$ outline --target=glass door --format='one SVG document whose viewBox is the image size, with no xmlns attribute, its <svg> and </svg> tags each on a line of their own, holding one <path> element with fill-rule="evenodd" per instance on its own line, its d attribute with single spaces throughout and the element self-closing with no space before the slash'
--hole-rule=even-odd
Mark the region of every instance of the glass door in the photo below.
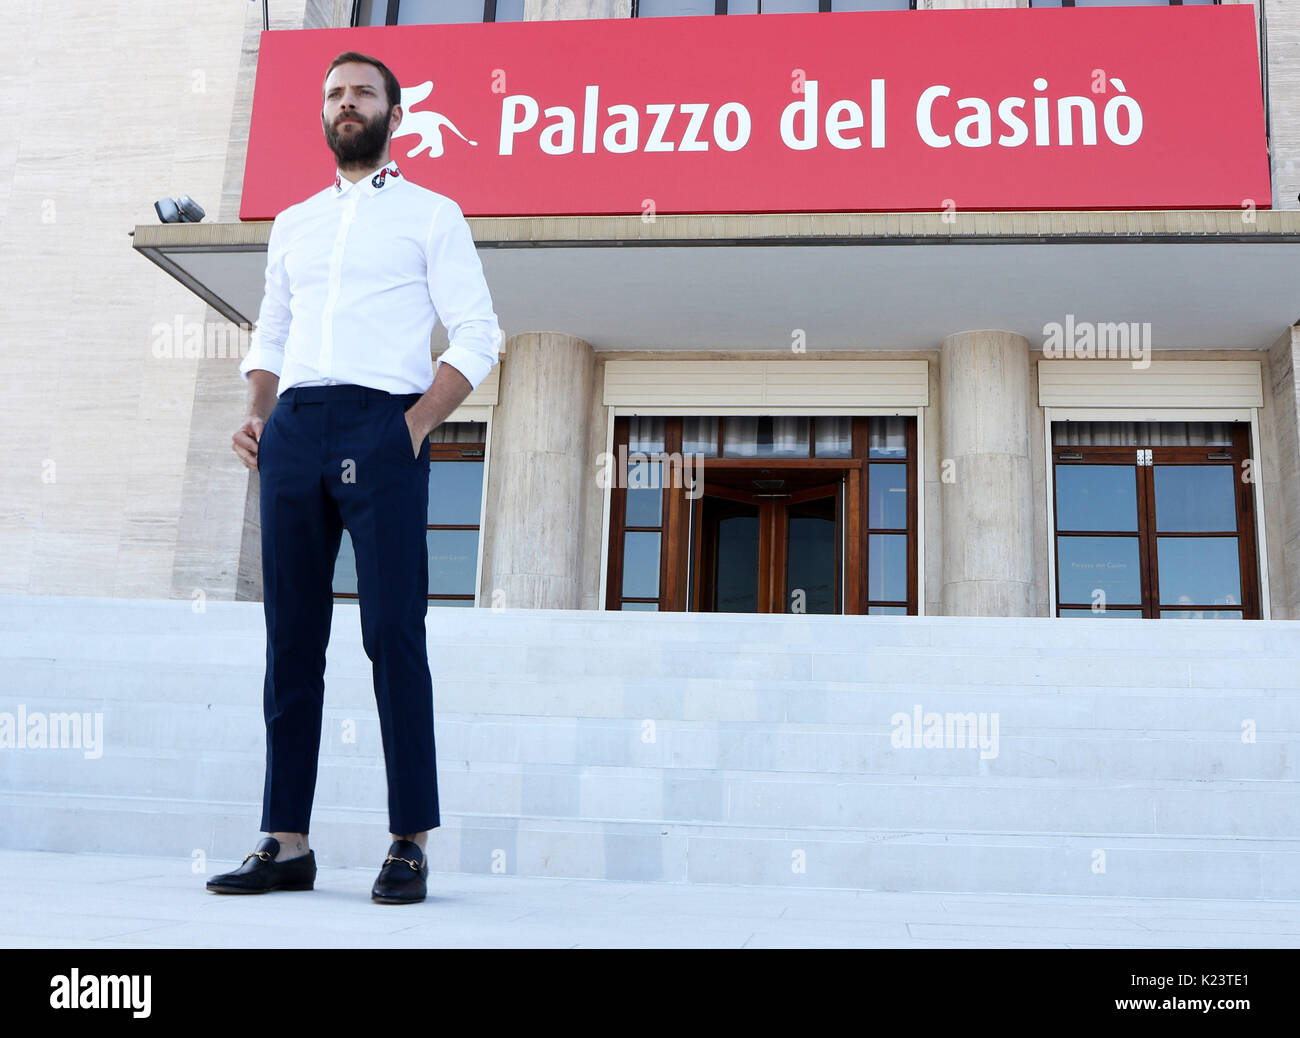
<svg viewBox="0 0 1300 1038">
<path fill-rule="evenodd" d="M 843 527 L 841 516 L 842 475 L 827 483 L 825 473 L 773 470 L 756 479 L 752 471 L 722 473 L 704 484 L 703 493 L 696 503 L 696 545 L 691 572 L 692 608 L 701 611 L 740 612 L 840 613 Z M 818 480 L 817 485 L 807 486 L 809 479 Z"/>
<path fill-rule="evenodd" d="M 840 612 L 841 586 L 841 495 L 845 481 L 841 479 L 835 483 L 794 493 L 780 507 L 778 526 L 781 536 L 778 542 L 784 557 L 778 564 L 784 571 L 782 612 L 835 614 Z"/>
<path fill-rule="evenodd" d="M 763 520 L 758 503 L 752 500 L 752 495 L 708 485 L 699 501 L 698 582 L 696 588 L 697 610 L 728 612 L 769 612 L 766 592 L 768 581 L 759 579 L 769 553 L 762 541 Z"/>
</svg>

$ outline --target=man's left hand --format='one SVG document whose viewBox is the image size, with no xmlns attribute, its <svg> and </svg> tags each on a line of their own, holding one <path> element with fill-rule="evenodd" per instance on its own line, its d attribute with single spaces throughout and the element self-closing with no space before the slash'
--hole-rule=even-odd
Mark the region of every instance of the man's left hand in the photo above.
<svg viewBox="0 0 1300 1038">
<path fill-rule="evenodd" d="M 412 444 L 412 449 L 413 457 L 418 460 L 420 453 L 420 448 L 423 441 L 429 430 L 422 430 L 417 426 L 416 421 L 412 415 L 413 408 L 405 411 L 404 416 L 408 429 Z"/>
<path fill-rule="evenodd" d="M 411 438 L 413 454 L 418 461 L 422 440 L 450 416 L 471 392 L 471 384 L 457 369 L 446 363 L 438 363 L 432 386 L 405 413 L 405 418 Z"/>
</svg>

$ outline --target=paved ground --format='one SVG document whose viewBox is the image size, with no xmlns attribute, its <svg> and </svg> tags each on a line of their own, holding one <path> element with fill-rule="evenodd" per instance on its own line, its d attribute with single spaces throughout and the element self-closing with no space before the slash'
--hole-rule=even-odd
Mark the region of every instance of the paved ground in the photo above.
<svg viewBox="0 0 1300 1038">
<path fill-rule="evenodd" d="M 689 947 L 730 948 L 821 947 L 1275 947 L 1300 948 L 1300 902 L 1169 899 L 1112 899 L 1009 894 L 887 893 L 529 878 L 467 874 L 430 874 L 428 901 L 415 906 L 379 906 L 368 900 L 375 870 L 320 868 L 315 891 L 245 897 L 208 894 L 189 860 L 0 850 L 0 947 Z M 208 862 L 209 875 L 232 868 L 238 863 Z"/>
</svg>

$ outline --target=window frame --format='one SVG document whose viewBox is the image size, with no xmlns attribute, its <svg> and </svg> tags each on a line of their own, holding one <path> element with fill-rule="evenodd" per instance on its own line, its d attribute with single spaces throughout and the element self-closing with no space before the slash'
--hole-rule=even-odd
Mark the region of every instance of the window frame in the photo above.
<svg viewBox="0 0 1300 1038">
<path fill-rule="evenodd" d="M 467 602 L 472 607 L 476 605 L 478 597 L 479 570 L 481 566 L 483 549 L 483 527 L 484 513 L 482 492 L 485 488 L 487 477 L 487 437 L 485 429 L 484 441 L 443 443 L 433 443 L 430 447 L 430 462 L 443 462 L 477 463 L 482 465 L 482 478 L 483 485 L 481 489 L 478 522 L 474 524 L 438 524 L 426 523 L 426 532 L 437 530 L 474 530 L 477 534 L 474 589 L 470 594 L 443 594 L 427 593 L 427 599 L 432 606 L 451 602 Z"/>
<path fill-rule="evenodd" d="M 808 13 L 834 13 L 833 0 L 818 0 L 819 6 L 818 11 Z M 728 0 L 714 0 L 715 7 L 714 16 L 728 14 Z M 632 0 L 631 13 L 632 18 L 642 17 L 639 11 L 640 0 Z M 917 0 L 908 0 L 908 10 L 916 10 Z M 761 9 L 762 4 L 759 0 L 759 14 L 763 13 Z M 874 13 L 872 12 L 841 12 L 845 13 Z"/>
<path fill-rule="evenodd" d="M 483 441 L 430 443 L 429 462 L 446 462 L 450 461 L 481 464 L 484 468 L 482 478 L 485 491 L 488 474 L 488 444 L 490 435 L 486 421 Z M 477 534 L 475 573 L 475 588 L 472 594 L 454 594 L 426 593 L 426 598 L 430 605 L 437 605 L 449 602 L 468 602 L 471 607 L 476 606 L 478 601 L 478 586 L 480 582 L 483 550 L 484 500 L 481 493 L 477 524 L 433 524 L 426 521 L 426 532 L 433 530 L 475 530 Z M 359 602 L 359 592 L 340 592 L 331 590 L 334 602 L 344 601 Z M 478 419 L 464 419 L 468 421 L 481 421 Z M 345 530 L 344 534 L 350 537 L 350 533 Z"/>
<path fill-rule="evenodd" d="M 1060 0 L 1060 7 L 1065 8 L 1075 8 L 1076 4 L 1075 0 Z M 1165 0 L 1164 6 L 1184 6 L 1183 0 Z M 1137 6 L 1137 5 L 1126 4 L 1123 0 L 1118 0 L 1117 3 L 1104 5 L 1110 7 Z M 1036 6 L 1034 0 L 1028 0 L 1029 7 L 1033 8 Z M 1221 5 L 1222 0 L 1212 0 L 1212 5 Z M 1210 6 L 1208 5 L 1186 5 L 1189 6 Z M 1141 5 L 1144 6 L 1161 6 L 1159 5 Z"/>
<path fill-rule="evenodd" d="M 844 469 L 843 485 L 837 498 L 845 502 L 840 519 L 843 528 L 837 549 L 840 566 L 839 615 L 868 615 L 873 608 L 905 608 L 908 615 L 922 615 L 920 566 L 922 506 L 919 494 L 921 477 L 920 438 L 921 414 L 886 413 L 839 416 L 810 413 L 809 454 L 800 458 L 731 458 L 722 453 L 727 418 L 753 417 L 724 409 L 721 414 L 659 413 L 664 419 L 664 452 L 671 457 L 681 456 L 685 417 L 717 417 L 716 456 L 704 460 L 706 470 L 711 462 L 737 469 L 751 467 Z M 692 522 L 698 501 L 687 500 L 679 476 L 661 465 L 660 486 L 670 491 L 662 492 L 659 525 L 627 527 L 627 473 L 615 470 L 608 491 L 608 524 L 604 538 L 603 609 L 622 612 L 624 602 L 656 605 L 659 612 L 692 612 L 691 559 L 699 552 L 697 524 Z M 867 568 L 871 535 L 906 535 L 906 600 L 870 600 Z M 870 465 L 905 465 L 907 496 L 906 527 L 870 527 Z M 623 596 L 625 534 L 629 532 L 659 533 L 658 596 Z M 851 417 L 851 455 L 842 459 L 816 456 L 816 423 L 819 417 Z M 870 458 L 870 422 L 891 417 L 904 418 L 904 458 Z M 611 459 L 617 464 L 621 448 L 628 449 L 631 413 L 611 413 Z M 771 580 L 785 581 L 785 568 Z M 636 411 L 649 418 L 657 412 Z"/>
<path fill-rule="evenodd" d="M 373 0 L 376 4 L 383 3 L 385 16 L 384 26 L 397 26 L 401 0 Z M 483 22 L 496 22 L 496 14 L 497 0 L 483 0 L 484 8 Z M 371 27 L 359 25 L 360 5 L 360 0 L 354 0 L 348 27 Z M 435 22 L 423 24 L 443 24 Z"/>
<path fill-rule="evenodd" d="M 1140 603 L 1115 605 L 1105 611 L 1135 618 L 1159 619 L 1162 612 L 1178 611 L 1170 603 L 1161 603 L 1158 566 L 1158 542 L 1160 538 L 1232 536 L 1237 538 L 1239 579 L 1242 601 L 1237 607 L 1222 607 L 1224 611 L 1240 612 L 1244 620 L 1265 618 L 1262 603 L 1265 591 L 1259 578 L 1260 552 L 1256 536 L 1256 504 L 1253 486 L 1240 478 L 1245 462 L 1254 456 L 1250 423 L 1235 419 L 1232 446 L 1089 446 L 1051 444 L 1053 419 L 1046 420 L 1049 446 L 1051 526 L 1053 580 L 1050 607 L 1052 616 L 1063 619 L 1062 611 L 1086 608 L 1088 603 L 1062 603 L 1060 571 L 1061 559 L 1060 538 L 1075 536 L 1137 538 L 1139 551 Z M 1233 470 L 1236 531 L 1171 532 L 1158 529 L 1154 497 L 1154 473 L 1157 466 L 1204 463 L 1209 459 Z M 1072 465 L 1103 465 L 1136 469 L 1136 530 L 1062 530 L 1057 495 L 1057 473 L 1061 467 Z M 1196 602 L 1188 609 L 1212 610 L 1217 607 Z M 1150 460 L 1139 462 L 1133 456 L 1145 449 Z M 1207 458 L 1210 453 L 1220 454 L 1218 458 Z"/>
</svg>

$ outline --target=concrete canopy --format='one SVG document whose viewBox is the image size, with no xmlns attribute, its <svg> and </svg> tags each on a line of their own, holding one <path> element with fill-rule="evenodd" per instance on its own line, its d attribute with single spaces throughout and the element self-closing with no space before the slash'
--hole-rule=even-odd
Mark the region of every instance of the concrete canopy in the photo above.
<svg viewBox="0 0 1300 1038">
<path fill-rule="evenodd" d="M 972 213 L 933 213 L 785 214 L 721 216 L 470 218 L 470 224 L 504 334 L 552 330 L 582 338 L 598 350 L 788 350 L 799 328 L 809 349 L 934 349 L 946 335 L 966 329 L 995 328 L 1018 333 L 1040 346 L 1050 322 L 1151 322 L 1154 349 L 1267 349 L 1285 328 L 1300 321 L 1300 210 L 1251 212 L 1199 211 Z M 255 322 L 260 305 L 270 222 L 240 224 L 141 225 L 133 233 L 133 246 L 237 324 Z M 433 343 L 447 341 L 440 325 Z"/>
</svg>

